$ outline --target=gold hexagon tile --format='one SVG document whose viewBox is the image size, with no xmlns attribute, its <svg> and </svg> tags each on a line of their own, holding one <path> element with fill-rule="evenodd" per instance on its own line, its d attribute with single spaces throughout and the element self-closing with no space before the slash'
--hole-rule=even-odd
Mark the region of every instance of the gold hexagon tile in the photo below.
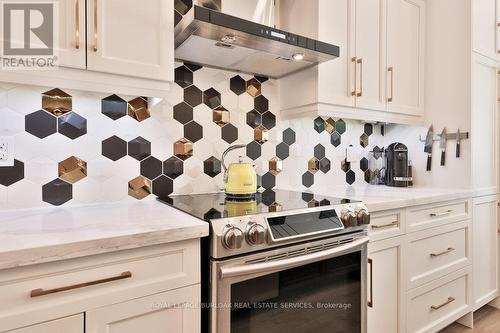
<svg viewBox="0 0 500 333">
<path fill-rule="evenodd" d="M 136 199 L 141 200 L 143 199 L 152 193 L 152 184 L 151 180 L 148 179 L 143 176 L 139 176 L 128 182 L 128 195 Z"/>
<path fill-rule="evenodd" d="M 138 97 L 128 102 L 128 115 L 133 118 L 139 122 L 140 122 L 151 117 L 150 111 L 148 108 L 148 103 L 146 99 L 142 97 Z"/>
<path fill-rule="evenodd" d="M 184 138 L 182 138 L 174 143 L 174 155 L 179 158 L 183 160 L 185 160 L 192 156 L 193 156 L 193 143 L 190 141 Z"/>
<path fill-rule="evenodd" d="M 318 201 L 314 199 L 308 202 L 308 207 L 311 208 L 316 207 L 320 205 Z"/>
<path fill-rule="evenodd" d="M 275 202 L 269 206 L 268 209 L 269 212 L 279 212 L 283 210 L 283 209 L 282 205 L 276 202 Z"/>
<path fill-rule="evenodd" d="M 283 170 L 283 162 L 280 158 L 276 157 L 273 157 L 273 158 L 269 160 L 269 172 L 274 175 L 276 176 L 278 174 Z"/>
<path fill-rule="evenodd" d="M 363 133 L 360 137 L 360 145 L 364 148 L 366 148 L 367 147 L 369 143 L 369 139 L 368 135 L 367 135 Z"/>
<path fill-rule="evenodd" d="M 254 140 L 262 144 L 268 141 L 269 139 L 269 132 L 266 128 L 262 126 L 259 126 L 254 129 Z"/>
<path fill-rule="evenodd" d="M 73 184 L 86 177 L 87 175 L 87 162 L 86 162 L 79 158 L 74 156 L 72 156 L 58 163 L 58 173 L 60 178 L 72 184 Z"/>
<path fill-rule="evenodd" d="M 250 96 L 255 97 L 259 96 L 261 93 L 261 84 L 257 79 L 253 78 L 249 79 L 251 80 L 246 81 L 246 91 Z"/>
<path fill-rule="evenodd" d="M 315 174 L 319 169 L 319 160 L 317 158 L 313 157 L 308 162 L 308 170 L 313 174 Z"/>
<path fill-rule="evenodd" d="M 226 124 L 230 122 L 230 112 L 222 106 L 216 107 L 218 108 L 213 109 L 213 122 L 220 126 L 221 127 L 225 126 Z"/>
<path fill-rule="evenodd" d="M 329 133 L 331 134 L 332 133 L 335 131 L 335 120 L 334 120 L 331 118 L 327 118 L 325 121 L 325 130 Z"/>
<path fill-rule="evenodd" d="M 66 113 L 72 111 L 72 96 L 61 90 L 56 88 L 49 91 L 42 93 L 42 109 L 56 116 L 59 116 Z"/>
</svg>

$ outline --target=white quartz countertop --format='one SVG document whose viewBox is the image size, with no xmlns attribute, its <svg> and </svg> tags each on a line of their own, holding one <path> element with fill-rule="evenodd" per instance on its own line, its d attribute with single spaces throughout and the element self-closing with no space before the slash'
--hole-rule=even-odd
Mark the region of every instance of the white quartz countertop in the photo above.
<svg viewBox="0 0 500 333">
<path fill-rule="evenodd" d="M 0 269 L 22 266 L 103 253 L 152 245 L 203 237 L 208 235 L 209 227 L 207 223 L 155 200 L 141 202 L 98 205 L 81 207 L 62 207 L 0 212 Z"/>
</svg>

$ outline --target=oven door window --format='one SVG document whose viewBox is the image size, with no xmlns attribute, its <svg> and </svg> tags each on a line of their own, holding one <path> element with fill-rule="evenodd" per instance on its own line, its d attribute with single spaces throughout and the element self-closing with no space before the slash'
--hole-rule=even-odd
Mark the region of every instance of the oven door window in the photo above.
<svg viewBox="0 0 500 333">
<path fill-rule="evenodd" d="M 361 252 L 355 252 L 350 254 L 319 262 L 237 283 L 231 286 L 231 333 L 319 333 L 323 332 L 334 333 L 340 333 L 361 332 L 362 323 L 361 300 Z"/>
</svg>

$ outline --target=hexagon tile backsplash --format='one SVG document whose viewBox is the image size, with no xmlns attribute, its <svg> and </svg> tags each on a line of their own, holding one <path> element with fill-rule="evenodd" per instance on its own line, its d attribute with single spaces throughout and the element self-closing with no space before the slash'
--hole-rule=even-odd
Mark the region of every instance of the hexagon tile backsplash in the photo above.
<svg viewBox="0 0 500 333">
<path fill-rule="evenodd" d="M 363 158 L 360 163 L 345 163 L 346 148 L 349 144 L 364 158 L 373 147 L 383 146 L 383 139 L 377 126 L 347 120 L 317 117 L 280 121 L 279 112 L 279 97 L 277 81 L 188 64 L 178 64 L 175 73 L 176 83 L 172 85 L 168 98 L 162 100 L 140 96 L 123 96 L 25 86 L 0 85 L 0 136 L 14 136 L 16 161 L 13 167 L 0 167 L 0 209 L 11 209 L 58 205 L 78 205 L 104 202 L 131 201 L 168 195 L 218 191 L 223 186 L 222 177 L 221 154 L 230 144 L 243 143 L 247 147 L 228 156 L 228 162 L 238 160 L 238 153 L 255 164 L 260 188 L 282 187 L 325 191 L 332 187 L 369 181 L 367 159 Z"/>
</svg>

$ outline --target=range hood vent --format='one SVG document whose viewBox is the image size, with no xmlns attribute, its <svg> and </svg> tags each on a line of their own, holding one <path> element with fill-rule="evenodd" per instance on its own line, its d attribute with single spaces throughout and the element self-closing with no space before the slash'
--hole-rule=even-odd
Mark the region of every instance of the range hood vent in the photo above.
<svg viewBox="0 0 500 333">
<path fill-rule="evenodd" d="M 264 76 L 277 79 L 301 70 L 335 58 L 339 56 L 339 47 L 319 41 L 256 23 L 223 13 L 219 11 L 194 4 L 191 9 L 185 14 L 180 22 L 175 26 L 175 56 L 177 60 L 229 70 Z"/>
</svg>

